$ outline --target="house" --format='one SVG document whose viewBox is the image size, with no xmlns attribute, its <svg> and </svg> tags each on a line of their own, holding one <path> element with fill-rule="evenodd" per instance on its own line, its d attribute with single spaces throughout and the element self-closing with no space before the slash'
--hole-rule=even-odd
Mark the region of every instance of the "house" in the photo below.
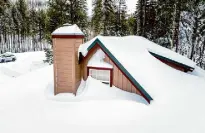
<svg viewBox="0 0 205 133">
<path fill-rule="evenodd" d="M 52 34 L 54 61 L 54 86 L 55 94 L 62 93 L 71 93 L 76 94 L 78 88 L 80 84 L 82 78 L 85 80 L 90 76 L 98 80 L 111 86 L 115 86 L 125 91 L 138 94 L 145 98 L 149 104 L 154 99 L 150 92 L 152 91 L 152 85 L 157 87 L 161 84 L 159 83 L 156 85 L 153 80 L 149 80 L 153 77 L 153 70 L 155 75 L 161 78 L 166 78 L 166 73 L 163 72 L 164 69 L 160 69 L 160 67 L 164 67 L 169 71 L 180 71 L 181 73 L 192 72 L 195 67 L 195 63 L 187 58 L 180 55 L 170 50 L 160 46 L 150 41 L 145 38 L 138 36 L 113 37 L 103 36 L 98 36 L 89 41 L 84 44 L 84 35 L 77 25 L 71 25 L 67 24 L 55 30 Z M 163 73 L 163 75 L 163 76 L 159 74 Z"/>
</svg>

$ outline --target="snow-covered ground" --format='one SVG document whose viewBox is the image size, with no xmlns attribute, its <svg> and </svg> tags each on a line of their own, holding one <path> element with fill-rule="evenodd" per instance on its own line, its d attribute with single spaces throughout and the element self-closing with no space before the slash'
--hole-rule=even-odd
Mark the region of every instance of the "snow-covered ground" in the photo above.
<svg viewBox="0 0 205 133">
<path fill-rule="evenodd" d="M 23 53 L 16 53 L 14 54 L 17 58 L 18 59 L 14 62 L 0 63 L 0 83 L 1 83 L 9 79 L 12 79 L 20 76 L 35 70 L 41 68 L 45 66 L 48 66 L 48 64 L 46 64 L 42 61 L 45 59 L 45 53 L 43 52 L 27 52 Z"/>
<path fill-rule="evenodd" d="M 138 101 L 144 101 L 139 96 L 119 90 L 115 87 L 111 88 L 91 78 L 89 78 L 87 82 L 83 84 L 81 89 L 79 89 L 77 97 L 70 94 L 61 94 L 55 98 L 52 94 L 53 85 L 53 68 L 43 63 L 44 56 L 44 52 L 32 52 L 30 53 L 17 54 L 17 61 L 12 63 L 0 64 L 0 133 L 57 133 L 80 133 L 84 132 L 95 133 L 126 133 L 174 133 L 204 133 L 205 131 L 205 103 L 204 105 L 205 97 L 205 82 L 204 71 L 198 68 L 192 74 L 183 74 L 173 70 L 169 77 L 170 82 L 174 81 L 173 77 L 176 76 L 183 77 L 183 79 L 179 79 L 179 82 L 186 84 L 180 89 L 173 88 L 173 90 L 164 89 L 164 91 L 158 92 L 158 97 L 149 105 L 137 102 Z M 71 100 L 77 98 L 80 100 Z M 86 97 L 90 98 L 87 101 Z M 165 101 L 160 100 L 165 98 Z"/>
</svg>

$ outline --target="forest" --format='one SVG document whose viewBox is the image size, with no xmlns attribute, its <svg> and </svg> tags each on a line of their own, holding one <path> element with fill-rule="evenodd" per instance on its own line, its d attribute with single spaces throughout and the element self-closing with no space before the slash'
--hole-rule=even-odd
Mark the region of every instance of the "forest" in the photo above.
<svg viewBox="0 0 205 133">
<path fill-rule="evenodd" d="M 205 70 L 205 0 L 136 0 L 136 8 L 134 13 L 130 14 L 127 11 L 127 7 L 126 0 L 92 0 L 92 16 L 88 15 L 88 8 L 86 0 L 27 0 L 0 0 L 0 53 L 3 53 L 7 51 L 18 52 L 46 50 L 47 62 L 52 63 L 52 57 L 51 34 L 56 28 L 61 26 L 66 23 L 77 24 L 82 29 L 86 36 L 85 41 L 90 39 L 98 35 L 113 36 L 119 36 L 134 35 L 143 36 L 159 45 L 170 49 L 194 61 L 199 66 Z"/>
</svg>

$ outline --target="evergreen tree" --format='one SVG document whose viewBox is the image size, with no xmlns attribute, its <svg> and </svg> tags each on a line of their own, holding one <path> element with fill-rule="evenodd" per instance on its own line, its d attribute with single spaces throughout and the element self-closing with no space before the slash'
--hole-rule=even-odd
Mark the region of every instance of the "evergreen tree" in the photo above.
<svg viewBox="0 0 205 133">
<path fill-rule="evenodd" d="M 116 20 L 115 11 L 115 4 L 113 0 L 94 0 L 93 3 L 94 8 L 93 13 L 92 22 L 92 26 L 94 30 L 95 34 L 96 35 L 100 33 L 106 36 L 107 35 L 116 35 L 116 29 L 115 24 Z"/>
<path fill-rule="evenodd" d="M 187 11 L 183 13 L 181 24 L 182 22 L 183 28 L 183 32 L 181 32 L 185 34 L 185 40 L 184 45 L 185 45 L 189 44 L 188 57 L 196 62 L 199 61 L 199 65 L 202 61 L 202 59 L 201 59 L 204 54 L 205 51 L 203 50 L 204 45 L 203 41 L 204 43 L 205 37 L 204 39 L 205 27 L 205 11 L 204 13 L 205 7 L 205 1 L 203 0 L 194 0 L 189 2 L 189 4 L 192 6 L 189 6 Z M 182 44 L 184 43 L 182 42 L 181 42 Z"/>
<path fill-rule="evenodd" d="M 38 16 L 37 12 L 33 7 L 30 11 L 30 34 L 32 42 L 32 50 L 35 51 L 37 50 L 37 46 L 38 40 L 37 41 L 38 29 Z M 31 49 L 30 47 L 29 49 Z"/>
<path fill-rule="evenodd" d="M 86 36 L 88 24 L 87 11 L 87 4 L 86 0 L 49 0 L 48 9 L 48 22 L 46 28 L 47 26 L 47 39 L 51 44 L 51 33 L 57 28 L 61 26 L 66 23 L 75 24 L 76 24 L 82 29 Z M 46 56 L 50 56 L 44 61 L 47 62 L 51 63 L 52 61 L 52 52 L 47 49 L 44 51 L 46 52 Z"/>
<path fill-rule="evenodd" d="M 14 46 L 15 52 L 19 52 L 21 47 L 20 46 L 20 36 L 21 38 L 20 33 L 20 29 L 21 25 L 20 27 L 21 20 L 21 18 L 22 20 L 21 15 L 16 7 L 16 5 L 12 5 L 11 12 L 12 17 L 14 25 L 13 34 L 12 33 L 13 40 L 12 38 L 13 42 L 11 43 L 16 44 L 16 43 L 18 44 Z"/>
<path fill-rule="evenodd" d="M 87 1 L 85 0 L 70 0 L 69 5 L 68 3 L 69 8 L 69 12 L 68 13 L 70 17 L 69 19 L 71 24 L 77 24 L 81 29 L 85 31 L 87 27 L 88 22 L 87 17 Z"/>
<path fill-rule="evenodd" d="M 91 21 L 94 34 L 94 36 L 98 35 L 99 33 L 100 35 L 103 28 L 102 25 L 103 27 L 102 22 L 103 18 L 102 5 L 102 0 L 94 0 L 93 2 L 93 6 L 94 6 L 92 19 Z"/>
<path fill-rule="evenodd" d="M 116 20 L 115 26 L 116 28 L 116 35 L 123 36 L 127 35 L 128 33 L 128 26 L 126 16 L 127 18 L 126 14 L 127 16 L 127 10 L 126 1 L 124 0 L 117 0 L 115 1 L 116 9 L 116 18 L 115 16 Z"/>
<path fill-rule="evenodd" d="M 137 32 L 137 26 L 136 21 L 137 21 L 134 15 L 130 15 L 128 18 L 127 22 L 128 24 L 128 33 L 131 35 L 136 35 L 137 34 L 136 30 Z"/>
<path fill-rule="evenodd" d="M 47 24 L 47 28 L 48 34 L 53 32 L 56 28 L 64 24 L 64 23 L 68 23 L 68 18 L 70 14 L 67 13 L 68 9 L 67 2 L 67 0 L 49 0 L 48 5 L 48 13 L 47 11 L 48 16 L 48 20 L 49 20 Z"/>
<path fill-rule="evenodd" d="M 42 41 L 46 39 L 46 35 L 45 32 L 46 34 L 46 29 L 47 17 L 46 12 L 43 10 L 39 10 L 37 13 L 38 18 L 37 16 L 38 24 L 38 30 L 39 40 L 38 40 L 41 44 L 42 42 Z M 41 45 L 42 47 L 42 44 Z"/>
<path fill-rule="evenodd" d="M 135 15 L 136 21 L 136 28 L 134 29 L 137 29 L 137 34 L 141 36 L 143 36 L 150 39 L 150 40 L 154 40 L 155 38 L 155 34 L 156 18 L 156 1 L 154 0 L 139 0 L 137 4 L 136 9 L 137 9 L 135 14 L 136 16 Z"/>
<path fill-rule="evenodd" d="M 87 26 L 88 21 L 87 20 L 87 5 L 86 0 L 49 0 L 49 2 L 48 7 L 49 5 L 48 12 L 48 22 L 47 29 L 49 33 L 52 33 L 57 27 L 61 26 L 66 23 L 75 24 L 76 24 L 83 30 L 85 30 Z"/>
<path fill-rule="evenodd" d="M 29 24 L 29 18 L 28 14 L 29 16 L 28 6 L 26 2 L 24 1 L 26 0 L 17 0 L 16 5 L 19 12 L 21 16 L 20 24 L 21 28 L 20 26 L 21 39 L 21 43 L 29 33 L 30 32 L 29 29 L 30 31 L 29 27 L 30 29 Z"/>
<path fill-rule="evenodd" d="M 115 17 L 114 4 L 113 0 L 103 0 L 103 22 L 102 20 L 103 24 L 103 35 L 116 35 L 115 30 Z"/>
</svg>

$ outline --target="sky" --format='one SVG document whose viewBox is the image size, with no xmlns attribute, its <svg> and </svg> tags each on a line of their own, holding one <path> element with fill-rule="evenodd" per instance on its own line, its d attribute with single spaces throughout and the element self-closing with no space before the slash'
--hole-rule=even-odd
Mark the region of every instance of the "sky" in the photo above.
<svg viewBox="0 0 205 133">
<path fill-rule="evenodd" d="M 133 13 L 135 10 L 136 5 L 137 1 L 138 0 L 126 0 L 128 11 L 128 13 Z M 88 4 L 88 13 L 90 17 L 92 13 L 92 0 L 87 0 Z"/>
</svg>

